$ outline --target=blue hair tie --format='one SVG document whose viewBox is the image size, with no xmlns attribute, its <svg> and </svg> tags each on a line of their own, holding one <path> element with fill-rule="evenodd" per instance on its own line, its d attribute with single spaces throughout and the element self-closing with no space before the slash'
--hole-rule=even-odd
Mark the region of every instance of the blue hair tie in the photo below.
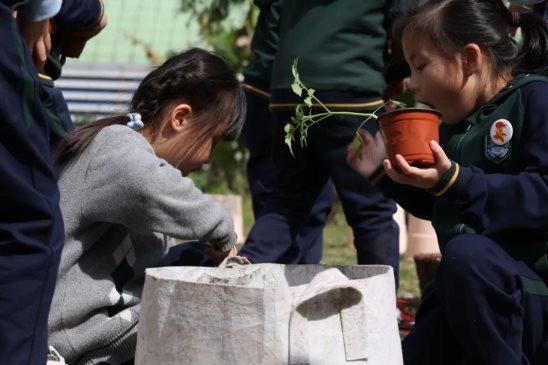
<svg viewBox="0 0 548 365">
<path fill-rule="evenodd" d="M 138 113 L 128 113 L 127 116 L 130 120 L 126 125 L 132 129 L 136 131 L 137 131 L 144 127 L 144 124 L 141 119 L 141 115 Z"/>
</svg>

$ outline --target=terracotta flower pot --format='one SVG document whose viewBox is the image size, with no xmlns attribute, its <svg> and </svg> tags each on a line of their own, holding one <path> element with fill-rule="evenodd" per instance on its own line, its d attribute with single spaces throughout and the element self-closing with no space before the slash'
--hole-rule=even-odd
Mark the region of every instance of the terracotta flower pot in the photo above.
<svg viewBox="0 0 548 365">
<path fill-rule="evenodd" d="M 439 125 L 441 117 L 441 113 L 435 110 L 421 109 L 416 108 L 414 109 L 401 109 L 386 113 L 381 115 L 378 120 L 386 144 L 387 154 L 389 159 L 393 165 L 397 166 L 395 158 L 396 154 L 402 155 L 406 161 L 413 165 L 420 166 L 429 166 L 434 164 L 435 160 L 429 144 L 432 140 L 439 141 Z"/>
</svg>

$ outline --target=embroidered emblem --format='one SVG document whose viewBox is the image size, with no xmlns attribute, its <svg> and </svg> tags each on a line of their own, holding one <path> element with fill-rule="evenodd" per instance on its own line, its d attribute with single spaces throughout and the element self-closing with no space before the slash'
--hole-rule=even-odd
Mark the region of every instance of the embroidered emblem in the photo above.
<svg viewBox="0 0 548 365">
<path fill-rule="evenodd" d="M 499 145 L 494 142 L 492 137 L 485 136 L 485 155 L 487 159 L 497 164 L 501 163 L 505 160 L 510 156 L 511 148 L 511 142 L 509 139 L 504 145 Z"/>
<path fill-rule="evenodd" d="M 511 139 L 513 135 L 513 128 L 511 124 L 508 120 L 503 119 L 499 119 L 493 123 L 491 127 L 490 132 L 491 141 L 495 144 L 499 146 L 503 146 L 507 144 Z"/>
</svg>

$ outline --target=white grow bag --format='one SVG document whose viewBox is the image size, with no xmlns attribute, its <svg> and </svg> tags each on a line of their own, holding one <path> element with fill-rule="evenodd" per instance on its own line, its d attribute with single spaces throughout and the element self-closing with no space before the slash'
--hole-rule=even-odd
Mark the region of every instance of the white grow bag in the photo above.
<svg viewBox="0 0 548 365">
<path fill-rule="evenodd" d="M 396 316 L 394 280 L 392 269 L 387 266 L 338 266 L 258 264 L 223 268 L 175 267 L 148 269 L 141 304 L 136 357 L 136 363 L 141 365 L 192 364 L 364 364 L 394 365 L 403 363 Z"/>
</svg>

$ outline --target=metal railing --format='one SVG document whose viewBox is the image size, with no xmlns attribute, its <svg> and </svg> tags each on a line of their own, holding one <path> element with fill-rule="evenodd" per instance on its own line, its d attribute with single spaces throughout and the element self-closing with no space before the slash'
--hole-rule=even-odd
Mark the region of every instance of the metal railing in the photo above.
<svg viewBox="0 0 548 365">
<path fill-rule="evenodd" d="M 112 65 L 79 65 L 67 65 L 63 70 L 62 77 L 55 82 L 55 86 L 61 89 L 74 122 L 78 124 L 108 116 L 127 112 L 127 106 L 133 93 L 146 74 L 150 71 L 150 67 L 142 66 Z"/>
</svg>

